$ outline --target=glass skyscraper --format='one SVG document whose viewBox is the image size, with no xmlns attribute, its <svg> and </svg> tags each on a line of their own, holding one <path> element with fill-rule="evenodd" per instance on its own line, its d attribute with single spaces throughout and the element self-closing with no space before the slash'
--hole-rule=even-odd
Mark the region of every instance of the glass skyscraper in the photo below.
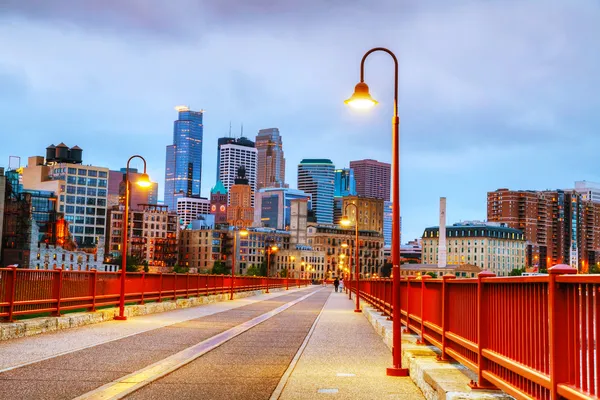
<svg viewBox="0 0 600 400">
<path fill-rule="evenodd" d="M 335 175 L 334 166 L 330 159 L 303 159 L 298 166 L 298 189 L 303 191 L 312 195 L 312 207 L 317 223 L 324 224 L 334 224 L 334 197 L 335 185 L 334 186 Z"/>
<path fill-rule="evenodd" d="M 166 163 L 164 204 L 168 206 L 170 210 L 176 211 L 178 197 L 185 197 L 200 196 L 201 190 L 202 151 L 203 133 L 203 111 L 191 111 L 187 106 L 180 106 L 176 107 L 179 115 L 178 120 L 174 121 L 173 144 L 166 147 Z"/>
</svg>

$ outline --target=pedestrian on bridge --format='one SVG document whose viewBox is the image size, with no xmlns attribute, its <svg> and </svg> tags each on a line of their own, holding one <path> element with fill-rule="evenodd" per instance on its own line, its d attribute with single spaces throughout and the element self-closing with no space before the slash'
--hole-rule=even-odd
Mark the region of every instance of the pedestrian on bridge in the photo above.
<svg viewBox="0 0 600 400">
<path fill-rule="evenodd" d="M 339 291 L 342 292 L 344 291 L 344 282 L 343 278 L 340 278 L 339 283 Z"/>
<path fill-rule="evenodd" d="M 339 279 L 336 277 L 334 281 L 335 292 L 338 292 L 338 290 L 340 283 Z"/>
</svg>

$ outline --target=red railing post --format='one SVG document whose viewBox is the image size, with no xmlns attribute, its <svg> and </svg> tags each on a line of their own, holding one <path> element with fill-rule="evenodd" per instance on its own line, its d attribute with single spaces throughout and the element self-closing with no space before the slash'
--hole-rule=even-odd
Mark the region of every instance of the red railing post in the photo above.
<svg viewBox="0 0 600 400">
<path fill-rule="evenodd" d="M 567 329 L 573 329 L 573 327 L 567 325 L 568 317 L 569 313 L 568 306 L 566 284 L 560 284 L 556 282 L 556 276 L 563 274 L 576 274 L 578 270 L 567 265 L 557 265 L 548 269 L 549 276 L 548 309 L 549 333 L 549 359 L 551 390 L 551 399 L 556 400 L 560 398 L 557 392 L 557 387 L 559 383 L 569 383 L 569 370 L 568 366 L 569 354 L 569 344 L 563 332 Z M 592 293 L 584 293 L 584 296 L 592 296 Z M 577 347 L 575 350 L 580 351 Z"/>
<path fill-rule="evenodd" d="M 199 297 L 200 295 L 200 275 L 197 271 L 196 275 L 197 287 L 196 297 Z"/>
<path fill-rule="evenodd" d="M 54 276 L 58 275 L 58 278 L 53 280 L 53 300 L 56 300 L 56 310 L 51 314 L 55 316 L 60 316 L 61 296 L 63 281 L 63 272 L 62 268 L 58 268 L 54 270 L 59 272 Z"/>
<path fill-rule="evenodd" d="M 140 303 L 141 305 L 145 304 L 144 300 L 145 290 L 145 271 L 142 271 L 141 274 L 141 299 Z"/>
<path fill-rule="evenodd" d="M 444 361 L 448 361 L 446 354 L 446 336 L 445 336 L 447 328 L 449 325 L 449 319 L 450 315 L 449 311 L 449 292 L 447 286 L 447 281 L 457 278 L 454 274 L 447 274 L 442 277 L 442 307 L 441 330 L 442 330 L 441 337 L 441 355 L 437 357 L 437 360 L 441 362 Z"/>
<path fill-rule="evenodd" d="M 92 279 L 90 281 L 90 286 L 92 297 L 92 305 L 90 309 L 90 311 L 96 311 L 96 306 L 97 286 L 97 272 L 96 268 L 91 270 L 92 275 Z"/>
<path fill-rule="evenodd" d="M 177 273 L 173 273 L 174 277 L 173 282 L 174 282 L 173 295 L 173 300 L 176 300 L 177 298 Z"/>
<path fill-rule="evenodd" d="M 187 272 L 186 275 L 186 299 L 189 299 L 189 272 Z"/>
<path fill-rule="evenodd" d="M 159 295 L 158 302 L 162 302 L 163 281 L 163 272 L 159 272 Z"/>
<path fill-rule="evenodd" d="M 471 381 L 469 385 L 472 389 L 495 389 L 495 386 L 494 386 L 483 378 L 483 371 L 487 369 L 487 363 L 482 353 L 483 349 L 486 348 L 489 341 L 488 304 L 489 302 L 483 279 L 497 276 L 489 271 L 483 271 L 478 274 L 477 291 L 477 347 L 478 345 L 477 370 L 478 378 L 477 382 Z"/>
<path fill-rule="evenodd" d="M 7 286 L 7 292 L 9 296 L 8 301 L 9 302 L 8 319 L 9 322 L 13 322 L 14 305 L 16 297 L 16 293 L 17 269 L 16 267 L 8 267 L 13 271 L 8 275 L 10 278 L 9 283 Z"/>
<path fill-rule="evenodd" d="M 429 275 L 423 275 L 419 277 L 421 281 L 420 304 L 421 332 L 420 339 L 417 340 L 417 344 L 425 344 L 424 338 L 425 324 L 425 303 L 424 305 L 426 294 L 426 280 L 433 278 Z"/>
<path fill-rule="evenodd" d="M 406 291 L 406 324 L 403 333 L 410 333 L 410 298 L 411 284 L 410 286 L 411 281 L 415 279 L 415 275 L 410 275 L 406 277 L 407 290 Z M 401 320 L 401 310 L 397 310 L 399 311 L 397 315 Z M 394 318 L 396 314 L 396 310 L 393 310 L 393 316 Z"/>
</svg>

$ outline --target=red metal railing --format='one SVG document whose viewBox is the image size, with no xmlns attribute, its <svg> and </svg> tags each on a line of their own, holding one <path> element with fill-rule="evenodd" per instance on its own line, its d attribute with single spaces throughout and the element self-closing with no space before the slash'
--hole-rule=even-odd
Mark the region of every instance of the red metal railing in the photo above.
<svg viewBox="0 0 600 400">
<path fill-rule="evenodd" d="M 16 316 L 49 313 L 57 315 L 64 311 L 79 309 L 95 310 L 97 307 L 118 305 L 120 294 L 120 272 L 75 271 L 49 270 L 38 270 L 8 268 L 0 270 L 0 319 L 12 321 Z M 174 274 L 152 273 L 126 273 L 126 283 L 125 302 L 141 304 L 147 301 L 157 301 L 223 293 L 229 293 L 231 289 L 231 275 Z M 234 276 L 234 292 L 261 290 L 267 288 L 267 280 L 269 288 L 285 287 L 287 278 L 275 278 L 240 276 Z M 289 284 L 297 286 L 309 284 L 309 280 L 290 278 Z"/>
<path fill-rule="evenodd" d="M 440 348 L 440 360 L 452 358 L 478 374 L 478 381 L 471 384 L 475 388 L 497 387 L 520 399 L 596 399 L 600 397 L 600 364 L 597 354 L 597 344 L 600 339 L 600 275 L 575 275 L 576 270 L 568 266 L 561 265 L 551 268 L 547 276 L 515 277 L 497 277 L 485 271 L 472 279 L 457 279 L 452 275 L 433 280 L 429 276 L 404 278 L 401 282 L 400 318 L 404 325 L 419 336 L 419 342 L 426 342 Z M 360 281 L 361 296 L 379 310 L 394 318 L 392 302 L 392 281 L 387 278 Z"/>
</svg>

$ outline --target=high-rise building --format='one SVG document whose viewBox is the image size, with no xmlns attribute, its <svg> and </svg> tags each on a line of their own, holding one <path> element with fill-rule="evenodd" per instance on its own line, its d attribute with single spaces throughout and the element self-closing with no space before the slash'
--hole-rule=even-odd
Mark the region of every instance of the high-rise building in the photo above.
<svg viewBox="0 0 600 400">
<path fill-rule="evenodd" d="M 471 264 L 492 272 L 499 276 L 508 276 L 513 269 L 522 269 L 525 267 L 526 249 L 524 234 L 519 230 L 508 227 L 504 224 L 498 223 L 485 223 L 477 221 L 472 221 L 455 224 L 446 228 L 447 258 L 447 265 Z M 427 264 L 438 264 L 439 250 L 439 226 L 425 228 L 422 240 L 422 263 Z"/>
<path fill-rule="evenodd" d="M 334 182 L 335 186 L 334 193 L 334 224 L 339 225 L 343 212 L 343 197 L 348 196 L 356 196 L 356 184 L 353 170 L 349 168 L 344 169 L 336 169 Z"/>
<path fill-rule="evenodd" d="M 223 184 L 229 193 L 230 197 L 228 201 L 231 205 L 231 193 L 230 189 L 234 184 L 237 172 L 240 167 L 244 168 L 246 178 L 250 187 L 251 197 L 251 206 L 254 207 L 254 194 L 256 190 L 257 168 L 257 148 L 249 146 L 249 143 L 254 143 L 244 138 L 244 144 L 240 144 L 238 139 L 235 143 L 222 144 L 219 149 L 220 158 L 219 159 L 219 179 Z"/>
<path fill-rule="evenodd" d="M 191 222 L 199 219 L 203 215 L 211 214 L 211 203 L 209 199 L 200 197 L 183 197 L 177 199 L 177 214 L 180 226 L 188 226 Z"/>
<path fill-rule="evenodd" d="M 230 225 L 240 227 L 248 227 L 252 225 L 254 217 L 254 210 L 251 204 L 251 189 L 248 180 L 246 176 L 244 167 L 240 166 L 235 180 L 229 191 L 229 205 L 227 209 L 227 221 Z"/>
<path fill-rule="evenodd" d="M 364 198 L 357 196 L 347 196 L 343 198 L 342 209 L 346 211 L 346 215 L 353 227 L 358 219 L 358 229 L 362 231 L 374 231 L 383 234 L 383 228 L 384 202 L 382 199 Z M 349 204 L 353 204 L 358 207 L 347 207 Z"/>
<path fill-rule="evenodd" d="M 215 225 L 227 224 L 227 212 L 228 192 L 221 181 L 219 179 L 215 186 L 211 189 L 210 206 L 210 211 L 215 217 Z"/>
<path fill-rule="evenodd" d="M 298 166 L 298 189 L 312 195 L 312 209 L 317 223 L 322 224 L 334 224 L 334 195 L 335 187 L 334 183 L 335 177 L 334 166 L 330 159 L 303 159 Z"/>
<path fill-rule="evenodd" d="M 392 201 L 384 201 L 383 227 L 384 243 L 384 247 L 391 247 L 392 241 L 392 226 L 393 218 Z"/>
<path fill-rule="evenodd" d="M 229 144 L 235 144 L 239 146 L 253 148 L 255 147 L 255 143 L 243 136 L 238 138 L 230 137 L 223 137 L 218 139 L 217 157 L 216 174 L 216 180 L 220 180 L 221 152 L 221 146 Z"/>
<path fill-rule="evenodd" d="M 300 190 L 287 188 L 264 188 L 259 190 L 255 197 L 255 203 L 254 226 L 284 230 L 288 230 L 290 225 L 290 213 L 291 201 L 295 199 L 307 199 L 310 207 L 311 195 Z"/>
<path fill-rule="evenodd" d="M 279 188 L 285 187 L 285 161 L 281 136 L 278 128 L 260 129 L 256 138 L 256 147 L 258 151 L 258 155 L 257 188 L 268 188 L 272 187 Z"/>
<path fill-rule="evenodd" d="M 389 202 L 390 198 L 391 176 L 391 164 L 369 159 L 350 161 L 350 168 L 354 171 L 354 175 L 356 182 L 356 191 L 359 197 L 379 198 Z"/>
<path fill-rule="evenodd" d="M 176 211 L 176 197 L 185 197 L 200 196 L 201 190 L 202 153 L 203 133 L 203 111 L 192 111 L 186 106 L 179 106 L 175 108 L 178 112 L 178 120 L 174 121 L 173 144 L 166 147 L 166 159 L 164 204 L 171 210 Z"/>
<path fill-rule="evenodd" d="M 130 168 L 129 173 L 130 186 L 129 199 L 129 204 L 131 209 L 139 209 L 141 204 L 158 204 L 158 183 L 152 182 L 151 187 L 141 187 L 135 184 L 142 174 L 135 168 Z M 125 180 L 127 169 L 123 168 L 118 171 L 110 170 L 108 177 L 108 203 L 109 207 L 123 203 L 125 195 Z"/>
<path fill-rule="evenodd" d="M 583 272 L 587 272 L 590 266 L 600 264 L 600 203 L 582 200 L 585 193 L 581 194 L 574 190 L 534 191 L 513 191 L 506 189 L 499 189 L 494 192 L 488 192 L 488 221 L 503 222 L 509 226 L 523 231 L 527 242 L 526 253 L 526 266 L 543 270 L 557 264 L 569 264 Z"/>
<path fill-rule="evenodd" d="M 100 238 L 104 238 L 106 225 L 107 205 L 108 168 L 86 165 L 82 165 L 82 149 L 76 146 L 70 149 L 62 143 L 56 146 L 51 145 L 46 150 L 46 158 L 39 156 L 29 157 L 27 166 L 23 169 L 22 180 L 24 189 L 53 192 L 58 197 L 56 211 L 63 214 L 75 241 L 79 247 L 96 247 Z"/>
<path fill-rule="evenodd" d="M 309 204 L 308 198 L 301 199 L 301 198 L 290 200 L 290 223 L 289 227 L 290 237 L 290 243 L 294 246 L 302 246 L 307 244 L 307 228 Z"/>
</svg>

